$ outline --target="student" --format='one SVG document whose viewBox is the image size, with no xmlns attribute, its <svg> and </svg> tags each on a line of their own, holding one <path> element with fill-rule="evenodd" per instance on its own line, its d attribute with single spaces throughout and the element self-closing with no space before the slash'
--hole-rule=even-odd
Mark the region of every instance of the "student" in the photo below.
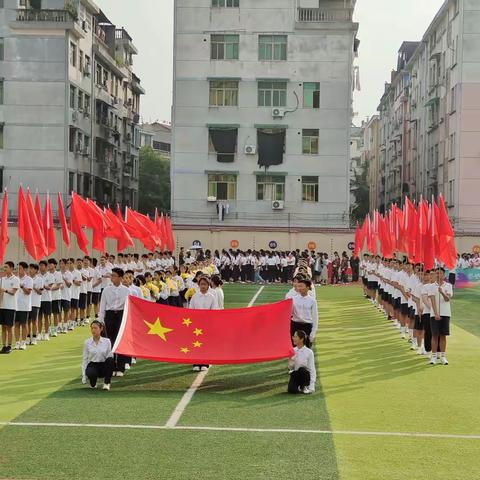
<svg viewBox="0 0 480 480">
<path fill-rule="evenodd" d="M 103 280 L 99 265 L 97 265 L 97 260 L 94 258 L 92 262 L 93 266 L 92 279 L 92 303 L 94 307 L 94 312 L 95 318 L 98 318 L 98 312 L 102 288 L 102 284 Z"/>
<path fill-rule="evenodd" d="M 91 257 L 85 256 L 83 260 L 83 269 L 82 271 L 85 278 L 86 286 L 86 305 L 85 320 L 85 324 L 88 324 L 91 316 L 91 312 L 93 303 L 92 304 L 93 296 L 93 284 L 94 270 L 91 263 Z"/>
<path fill-rule="evenodd" d="M 215 295 L 218 308 L 219 309 L 224 309 L 224 298 L 223 283 L 219 276 L 215 275 L 211 277 L 211 281 L 212 287 L 210 291 Z"/>
<path fill-rule="evenodd" d="M 61 311 L 63 316 L 59 325 L 59 333 L 63 334 L 67 333 L 71 326 L 71 315 L 70 311 L 71 307 L 71 289 L 73 281 L 73 276 L 71 272 L 68 267 L 68 263 L 69 263 L 67 259 L 61 259 L 59 263 L 60 269 L 60 273 L 62 277 L 61 296 Z"/>
<path fill-rule="evenodd" d="M 52 337 L 57 337 L 59 331 L 59 327 L 61 315 L 61 288 L 63 284 L 63 279 L 61 273 L 57 269 L 58 262 L 53 258 L 48 260 L 48 270 L 54 280 L 54 283 L 51 288 L 52 307 L 53 323 L 49 332 Z"/>
<path fill-rule="evenodd" d="M 12 350 L 12 332 L 14 324 L 17 307 L 17 300 L 16 293 L 20 286 L 20 281 L 13 273 L 14 267 L 14 263 L 10 261 L 7 261 L 4 266 L 4 270 L 5 276 L 0 279 L 0 293 L 2 297 L 0 311 L 0 324 L 2 327 L 2 341 L 3 347 L 0 353 L 3 354 L 9 354 Z"/>
<path fill-rule="evenodd" d="M 293 394 L 303 393 L 304 394 L 310 394 L 315 391 L 316 375 L 316 371 L 313 351 L 306 346 L 308 339 L 307 334 L 302 330 L 296 330 L 292 338 L 294 346 L 295 344 L 293 357 L 289 361 L 289 367 L 291 371 L 288 387 L 288 393 Z"/>
<path fill-rule="evenodd" d="M 439 268 L 437 272 L 437 283 L 431 284 L 428 294 L 432 305 L 430 323 L 432 335 L 432 355 L 430 363 L 435 365 L 439 357 L 443 365 L 448 365 L 448 361 L 446 357 L 446 352 L 447 338 L 450 334 L 451 302 L 453 295 L 453 289 L 451 284 L 445 281 L 445 269 Z"/>
<path fill-rule="evenodd" d="M 189 309 L 204 309 L 215 310 L 219 308 L 217 303 L 216 298 L 209 290 L 210 286 L 210 281 L 205 277 L 201 277 L 198 281 L 199 291 L 194 294 L 190 302 Z M 193 365 L 193 371 L 199 372 L 208 370 L 209 365 Z"/>
<path fill-rule="evenodd" d="M 81 327 L 86 324 L 87 302 L 87 291 L 88 273 L 84 269 L 83 260 L 79 257 L 76 262 L 76 268 L 81 276 L 80 290 L 79 294 L 78 311 L 78 323 Z"/>
<path fill-rule="evenodd" d="M 123 269 L 113 268 L 111 276 L 112 285 L 108 286 L 104 291 L 100 302 L 99 315 L 99 321 L 105 325 L 105 331 L 113 346 L 117 338 L 120 327 L 122 321 L 124 308 L 130 292 L 129 288 L 122 284 L 124 273 Z M 125 368 L 126 363 L 130 364 L 130 358 L 122 355 L 114 355 L 114 376 L 124 376 Z"/>
<path fill-rule="evenodd" d="M 28 269 L 28 264 L 20 261 L 18 269 L 19 288 L 17 291 L 17 307 L 15 317 L 15 326 L 16 350 L 26 350 L 26 342 L 28 330 L 28 318 L 32 308 L 32 298 L 33 282 L 32 278 L 27 275 Z"/>
<path fill-rule="evenodd" d="M 311 287 L 311 281 L 303 278 L 298 280 L 297 289 L 298 294 L 292 297 L 293 302 L 291 328 L 291 335 L 292 337 L 297 330 L 303 330 L 308 336 L 307 345 L 315 339 L 318 326 L 318 309 L 316 300 L 308 293 Z"/>
<path fill-rule="evenodd" d="M 83 281 L 82 277 L 81 272 L 78 268 L 75 268 L 75 262 L 74 258 L 70 258 L 68 264 L 70 273 L 72 274 L 72 284 L 70 288 L 70 292 L 71 298 L 70 302 L 71 312 L 70 321 L 71 319 L 69 330 L 74 330 L 79 320 L 79 300 L 82 282 Z"/>
<path fill-rule="evenodd" d="M 43 260 L 39 262 L 39 269 L 43 282 L 43 287 L 41 301 L 39 327 L 39 340 L 43 340 L 50 341 L 50 319 L 52 312 L 52 294 L 51 290 L 55 283 L 55 278 L 47 269 L 48 265 L 46 261 Z"/>
<path fill-rule="evenodd" d="M 32 279 L 32 288 L 31 301 L 32 307 L 29 315 L 27 332 L 28 330 L 27 340 L 30 345 L 37 345 L 37 338 L 39 334 L 39 327 L 38 322 L 41 303 L 41 298 L 43 290 L 43 279 L 39 272 L 39 268 L 38 264 L 31 263 L 29 267 L 29 272 Z"/>
<path fill-rule="evenodd" d="M 92 337 L 86 340 L 84 344 L 82 368 L 82 383 L 86 384 L 88 379 L 91 388 L 96 388 L 98 378 L 104 378 L 103 390 L 110 390 L 114 364 L 111 341 L 107 338 L 103 337 L 102 333 L 104 326 L 100 321 L 94 320 L 91 325 L 91 329 Z"/>
</svg>

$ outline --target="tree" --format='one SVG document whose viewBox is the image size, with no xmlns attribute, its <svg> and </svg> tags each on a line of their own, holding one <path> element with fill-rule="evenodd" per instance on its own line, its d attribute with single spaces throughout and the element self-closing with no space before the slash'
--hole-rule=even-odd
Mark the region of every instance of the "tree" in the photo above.
<svg viewBox="0 0 480 480">
<path fill-rule="evenodd" d="M 355 225 L 357 221 L 362 222 L 365 217 L 369 212 L 369 195 L 368 172 L 368 167 L 366 163 L 365 166 L 359 171 L 355 171 L 355 176 L 351 183 L 351 190 L 355 198 L 355 203 L 351 206 L 350 221 L 351 226 Z"/>
<path fill-rule="evenodd" d="M 170 161 L 156 152 L 149 146 L 145 146 L 140 150 L 139 161 L 139 211 L 146 214 L 154 215 L 156 207 L 160 211 L 170 212 L 171 201 L 170 196 L 171 189 L 170 176 Z"/>
</svg>

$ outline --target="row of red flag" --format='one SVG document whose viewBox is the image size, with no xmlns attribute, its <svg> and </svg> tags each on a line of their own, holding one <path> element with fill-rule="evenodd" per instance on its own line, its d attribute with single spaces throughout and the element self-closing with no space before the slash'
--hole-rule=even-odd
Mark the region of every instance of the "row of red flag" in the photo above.
<svg viewBox="0 0 480 480">
<path fill-rule="evenodd" d="M 436 260 L 450 269 L 455 267 L 457 259 L 457 253 L 454 230 L 450 221 L 443 197 L 439 196 L 438 205 L 433 198 L 430 203 L 422 199 L 416 206 L 407 196 L 403 208 L 400 208 L 394 203 L 384 216 L 375 210 L 372 220 L 369 214 L 361 227 L 357 222 L 354 253 L 357 256 L 363 249 L 374 255 L 379 254 L 386 258 L 393 258 L 397 253 L 406 255 L 411 262 L 424 264 L 426 270 L 434 268 Z"/>
<path fill-rule="evenodd" d="M 175 243 L 170 216 L 159 215 L 157 208 L 153 221 L 148 215 L 144 215 L 127 207 L 124 218 L 118 205 L 115 213 L 109 208 L 101 208 L 93 201 L 89 199 L 84 199 L 76 193 L 71 193 L 70 218 L 68 223 L 62 198 L 59 192 L 57 197 L 58 217 L 62 233 L 62 238 L 65 245 L 70 248 L 72 244 L 71 235 L 75 235 L 78 246 L 85 254 L 89 256 L 89 242 L 84 229 L 92 229 L 92 248 L 102 253 L 106 252 L 106 239 L 113 239 L 117 241 L 117 251 L 121 252 L 130 247 L 135 246 L 134 239 L 139 240 L 148 251 L 174 251 Z M 34 202 L 29 189 L 25 195 L 21 185 L 18 192 L 18 236 L 24 243 L 26 250 L 36 261 L 49 256 L 57 250 L 55 227 L 51 199 L 48 193 L 43 210 L 38 193 Z M 8 242 L 8 195 L 6 190 L 3 197 L 0 237 L 0 262 L 3 262 Z"/>
</svg>

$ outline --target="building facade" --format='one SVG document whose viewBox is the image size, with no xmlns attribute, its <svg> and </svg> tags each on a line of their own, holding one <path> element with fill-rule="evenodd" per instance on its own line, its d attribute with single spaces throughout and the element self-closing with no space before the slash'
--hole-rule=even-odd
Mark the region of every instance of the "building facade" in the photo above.
<svg viewBox="0 0 480 480">
<path fill-rule="evenodd" d="M 138 191 L 138 157 L 139 137 L 138 132 L 140 96 L 144 92 L 133 70 L 133 57 L 137 52 L 128 33 L 122 28 L 117 28 L 91 0 L 3 0 L 0 15 L 0 165 L 2 186 L 16 192 L 20 183 L 44 195 L 48 191 L 65 195 L 73 191 L 92 198 L 100 204 L 136 206 Z M 11 210 L 17 209 L 12 197 Z"/>
<path fill-rule="evenodd" d="M 152 147 L 153 149 L 164 157 L 170 159 L 171 155 L 171 146 L 172 130 L 171 125 L 164 123 L 155 122 L 147 124 L 147 123 L 141 125 L 141 138 L 140 142 L 141 146 L 147 145 Z"/>
<path fill-rule="evenodd" d="M 358 25 L 352 22 L 355 1 L 333 0 L 316 2 L 301 0 L 175 0 L 174 86 L 172 156 L 172 216 L 177 225 L 214 225 L 287 227 L 296 226 L 344 228 L 348 226 L 349 209 L 350 131 L 352 116 L 352 71 Z"/>
<path fill-rule="evenodd" d="M 355 192 L 355 181 L 358 176 L 361 175 L 365 166 L 363 153 L 364 147 L 364 125 L 363 122 L 361 127 L 359 127 L 352 125 L 351 129 L 350 150 L 350 206 L 353 207 L 356 201 Z"/>
<path fill-rule="evenodd" d="M 401 196 L 408 194 L 415 199 L 437 197 L 440 193 L 444 196 L 451 218 L 458 234 L 480 233 L 480 11 L 480 3 L 475 0 L 446 0 L 413 52 L 408 48 L 408 55 L 401 56 L 405 49 L 401 48 L 399 58 L 400 68 L 393 74 L 380 103 L 380 167 L 381 183 L 385 177 L 385 194 L 379 198 L 380 209 L 394 201 L 401 202 Z"/>
<path fill-rule="evenodd" d="M 384 192 L 380 178 L 380 152 L 379 129 L 379 115 L 374 115 L 365 122 L 363 130 L 364 138 L 364 146 L 362 154 L 362 163 L 368 170 L 367 179 L 369 187 L 369 207 L 370 211 L 374 211 L 375 209 L 379 209 L 381 196 Z"/>
</svg>

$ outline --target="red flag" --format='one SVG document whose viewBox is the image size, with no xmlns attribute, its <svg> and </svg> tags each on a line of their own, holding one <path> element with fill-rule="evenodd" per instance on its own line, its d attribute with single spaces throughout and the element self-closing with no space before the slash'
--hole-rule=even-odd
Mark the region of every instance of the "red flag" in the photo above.
<svg viewBox="0 0 480 480">
<path fill-rule="evenodd" d="M 383 217 L 377 212 L 375 212 L 377 218 L 376 223 L 378 226 L 378 236 L 383 257 L 388 258 L 392 258 L 391 245 L 391 241 L 387 226 Z"/>
<path fill-rule="evenodd" d="M 135 245 L 130 235 L 126 229 L 123 222 L 109 209 L 105 209 L 106 221 L 106 234 L 107 238 L 113 238 L 117 240 L 117 251 L 120 252 L 124 251 L 127 248 Z"/>
<path fill-rule="evenodd" d="M 266 362 L 290 357 L 293 353 L 290 337 L 290 322 L 292 307 L 291 299 L 279 303 L 246 309 L 220 310 L 196 310 L 182 309 L 161 305 L 130 296 L 117 340 L 114 346 L 114 351 L 121 354 L 165 362 L 192 364 L 232 364 Z"/>
<path fill-rule="evenodd" d="M 358 256 L 358 254 L 362 251 L 363 247 L 363 240 L 362 233 L 363 227 L 362 225 L 362 230 L 360 227 L 358 221 L 356 225 L 355 237 L 355 241 L 354 252 L 353 251 L 354 256 Z"/>
<path fill-rule="evenodd" d="M 418 224 L 416 229 L 415 252 L 413 258 L 415 263 L 424 263 L 425 245 L 428 228 L 429 220 L 429 215 L 428 204 L 422 198 L 419 203 L 417 212 L 417 216 Z"/>
<path fill-rule="evenodd" d="M 166 230 L 166 235 L 167 249 L 172 253 L 175 249 L 175 242 L 172 225 L 170 216 L 166 216 L 165 220 Z"/>
<path fill-rule="evenodd" d="M 435 237 L 437 234 L 437 228 L 434 209 L 431 204 L 428 210 L 428 225 L 427 232 L 425 237 L 424 254 L 424 264 L 425 270 L 430 270 L 434 268 L 435 264 Z"/>
<path fill-rule="evenodd" d="M 367 249 L 371 254 L 376 255 L 377 253 L 377 244 L 374 230 L 374 226 L 373 226 L 369 215 L 368 214 L 366 219 L 367 225 Z"/>
<path fill-rule="evenodd" d="M 21 239 L 25 241 L 25 230 L 26 232 L 25 223 L 25 200 L 23 192 L 23 188 L 20 183 L 18 194 L 18 235 Z"/>
<path fill-rule="evenodd" d="M 158 213 L 158 209 L 156 207 L 155 212 L 155 217 L 154 221 L 156 228 L 156 233 L 158 238 L 160 242 L 159 249 L 162 251 L 166 250 L 165 249 L 165 239 L 163 238 L 162 231 L 162 227 L 160 217 Z"/>
<path fill-rule="evenodd" d="M 458 255 L 455 243 L 455 236 L 442 195 L 439 199 L 438 228 L 438 257 L 439 261 L 443 262 L 447 268 L 452 269 L 455 267 Z"/>
<path fill-rule="evenodd" d="M 405 201 L 406 209 L 404 229 L 404 233 L 406 240 L 407 254 L 409 261 L 413 261 L 416 251 L 416 242 L 418 223 L 418 217 L 416 209 L 414 205 L 407 196 Z"/>
<path fill-rule="evenodd" d="M 33 238 L 36 247 L 37 259 L 43 258 L 46 254 L 46 248 L 45 241 L 43 233 L 43 227 L 38 218 L 29 189 L 27 189 L 26 202 L 26 209 L 27 209 L 31 225 L 31 229 L 30 234 Z"/>
<path fill-rule="evenodd" d="M 82 213 L 81 209 L 78 205 L 78 202 L 74 201 L 75 198 L 78 197 L 74 192 L 72 195 L 72 200 L 70 210 L 70 220 L 69 229 L 77 238 L 77 243 L 79 248 L 87 255 L 89 255 L 88 240 L 85 234 L 83 226 L 84 226 Z"/>
<path fill-rule="evenodd" d="M 70 249 L 71 245 L 70 233 L 68 229 L 67 224 L 63 202 L 60 193 L 58 193 L 57 199 L 59 219 L 61 225 L 62 233 L 63 240 L 66 246 Z"/>
<path fill-rule="evenodd" d="M 37 190 L 35 200 L 35 213 L 37 218 L 38 224 L 42 226 L 43 225 L 42 212 L 41 204 L 39 194 Z"/>
<path fill-rule="evenodd" d="M 18 226 L 19 236 L 24 242 L 25 247 L 30 256 L 36 260 L 38 260 L 42 258 L 44 252 L 37 250 L 37 246 L 34 237 L 32 233 L 34 229 L 28 211 L 24 195 L 22 186 L 20 186 L 18 194 Z"/>
<path fill-rule="evenodd" d="M 53 214 L 51 202 L 49 193 L 47 191 L 47 196 L 45 204 L 43 219 L 43 229 L 46 248 L 46 255 L 48 256 L 55 252 L 56 248 L 56 238 L 54 225 L 53 218 Z"/>
<path fill-rule="evenodd" d="M 155 229 L 153 229 L 144 223 L 144 219 L 139 216 L 142 215 L 128 208 L 126 210 L 126 216 L 124 224 L 128 232 L 132 238 L 137 238 L 142 242 L 147 250 L 154 252 L 158 243 L 158 239 L 155 239 L 155 231 L 151 231 Z"/>
<path fill-rule="evenodd" d="M 8 196 L 7 191 L 5 188 L 3 195 L 2 215 L 0 235 L 0 263 L 4 264 L 3 263 L 7 247 L 9 241 L 8 232 Z"/>
</svg>

